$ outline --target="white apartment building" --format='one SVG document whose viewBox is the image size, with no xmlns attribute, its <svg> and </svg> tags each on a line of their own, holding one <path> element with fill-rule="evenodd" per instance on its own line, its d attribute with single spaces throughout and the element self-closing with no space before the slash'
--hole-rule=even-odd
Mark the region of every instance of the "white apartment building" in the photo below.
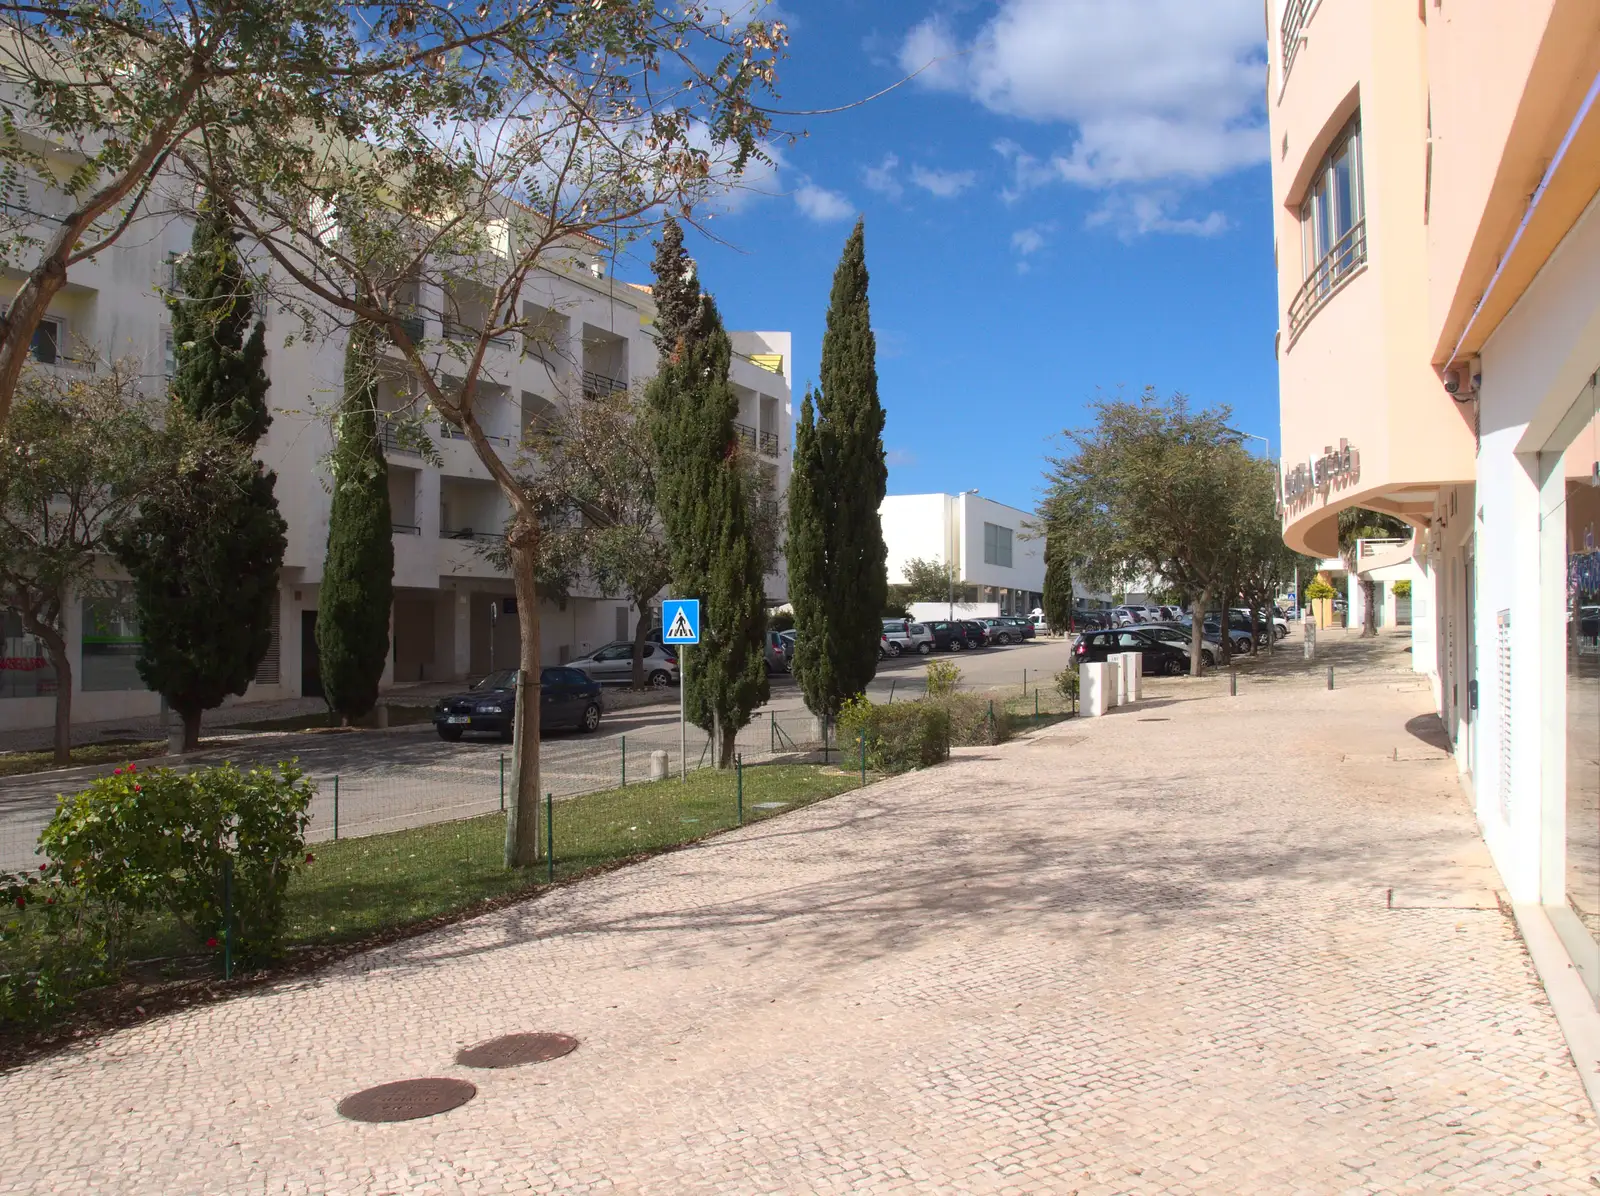
<svg viewBox="0 0 1600 1196">
<path fill-rule="evenodd" d="M 501 535 L 510 510 L 471 447 L 446 425 L 429 426 L 439 454 L 436 464 L 386 437 L 395 555 L 391 653 L 382 685 L 460 679 L 516 664 L 519 651 L 517 619 L 506 609 L 513 583 L 482 555 Z M 647 288 L 614 280 L 594 248 L 586 243 L 549 262 L 527 283 L 522 306 L 540 335 L 503 337 L 492 346 L 480 386 L 479 418 L 496 446 L 512 460 L 529 424 L 552 406 L 642 385 L 656 370 L 653 302 Z M 305 340 L 299 320 L 258 303 L 267 330 L 273 423 L 257 454 L 277 475 L 276 496 L 289 528 L 272 647 L 241 702 L 317 695 L 320 691 L 313 636 L 331 501 L 324 461 L 332 445 L 328 416 L 341 391 L 345 338 Z M 145 235 L 132 228 L 112 250 L 75 269 L 33 344 L 39 368 L 82 372 L 114 359 L 141 359 L 153 390 L 163 386 L 172 369 L 171 333 L 160 289 L 167 286 L 173 257 L 189 249 L 190 227 L 176 219 Z M 77 722 L 156 714 L 160 697 L 144 688 L 134 667 L 139 634 L 131 601 L 113 585 L 111 599 L 74 596 L 66 619 Z M 740 400 L 737 432 L 756 453 L 778 496 L 786 493 L 792 462 L 790 333 L 733 332 L 732 380 Z M 24 633 L 14 613 L 0 609 L 0 726 L 16 728 L 52 725 L 56 679 L 42 646 Z M 543 660 L 558 664 L 633 633 L 635 615 L 627 600 L 579 586 L 565 604 L 546 601 L 541 612 Z M 420 332 L 439 343 L 455 328 L 439 319 L 448 306 L 435 288 L 421 287 L 416 300 Z M 379 406 L 393 411 L 409 406 L 405 369 L 396 355 L 393 376 L 380 387 Z M 770 601 L 787 599 L 782 564 L 765 582 Z M 470 328 L 470 306 L 456 290 L 447 310 Z M 20 278 L 0 278 L 0 298 L 15 292 Z"/>
<path fill-rule="evenodd" d="M 880 520 L 887 551 L 887 570 L 890 583 L 904 583 L 906 563 L 915 558 L 952 566 L 955 579 L 979 586 L 978 601 L 998 604 L 1002 614 L 1028 614 L 1042 603 L 1044 580 L 1044 541 L 1032 531 L 1033 514 L 980 496 L 974 491 L 957 494 L 887 495 L 880 507 Z"/>
</svg>

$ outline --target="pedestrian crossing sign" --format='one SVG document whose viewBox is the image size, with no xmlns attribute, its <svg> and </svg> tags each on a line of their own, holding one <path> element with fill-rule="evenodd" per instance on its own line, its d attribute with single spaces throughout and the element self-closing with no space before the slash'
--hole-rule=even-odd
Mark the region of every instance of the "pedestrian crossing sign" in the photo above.
<svg viewBox="0 0 1600 1196">
<path fill-rule="evenodd" d="M 663 642 L 667 644 L 698 644 L 700 640 L 700 601 L 696 599 L 670 599 L 663 602 Z"/>
</svg>

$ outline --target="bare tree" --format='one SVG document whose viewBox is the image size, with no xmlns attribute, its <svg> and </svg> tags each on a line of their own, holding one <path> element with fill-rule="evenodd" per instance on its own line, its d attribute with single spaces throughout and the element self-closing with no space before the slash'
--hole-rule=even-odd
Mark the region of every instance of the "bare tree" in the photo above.
<svg viewBox="0 0 1600 1196">
<path fill-rule="evenodd" d="M 385 333 L 410 372 L 419 404 L 463 435 L 511 507 L 506 547 L 516 592 L 522 685 L 536 684 L 540 666 L 539 586 L 541 519 L 512 459 L 498 453 L 483 425 L 485 395 L 498 349 L 538 329 L 522 303 L 528 282 L 538 269 L 589 269 L 604 253 L 647 233 L 667 210 L 686 214 L 761 157 L 771 124 L 755 100 L 772 86 L 785 39 L 782 25 L 753 21 L 741 28 L 697 1 L 666 9 L 650 4 L 538 4 L 519 39 L 476 61 L 480 76 L 446 89 L 400 79 L 392 87 L 397 118 L 306 133 L 287 153 L 236 142 L 226 124 L 208 125 L 197 134 L 202 150 L 184 150 L 186 163 L 228 201 L 237 224 L 256 245 L 284 301 L 297 303 L 309 329 L 332 312 L 370 321 Z M 507 864 L 525 866 L 539 857 L 538 703 L 518 692 L 514 794 L 507 830 Z"/>
</svg>

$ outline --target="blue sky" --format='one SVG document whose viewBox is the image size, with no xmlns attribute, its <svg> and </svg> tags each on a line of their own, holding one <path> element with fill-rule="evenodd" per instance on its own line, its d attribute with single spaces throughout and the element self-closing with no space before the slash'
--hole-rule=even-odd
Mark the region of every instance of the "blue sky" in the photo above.
<svg viewBox="0 0 1600 1196">
<path fill-rule="evenodd" d="M 779 82 L 785 109 L 829 108 L 875 92 L 930 60 L 943 60 L 891 94 L 843 114 L 782 119 L 806 137 L 780 146 L 777 169 L 757 176 L 708 225 L 728 246 L 689 235 L 706 286 L 716 295 L 729 327 L 792 330 L 797 412 L 805 381 L 816 377 L 831 273 L 857 213 L 864 214 L 891 493 L 969 490 L 1027 509 L 1035 505 L 1045 462 L 1063 428 L 1080 425 L 1097 388 L 1183 390 L 1197 403 L 1232 405 L 1236 427 L 1277 440 L 1276 313 L 1264 100 L 1264 30 L 1260 0 L 783 0 L 792 40 Z M 643 276 L 646 247 L 620 269 L 628 277 Z"/>
</svg>

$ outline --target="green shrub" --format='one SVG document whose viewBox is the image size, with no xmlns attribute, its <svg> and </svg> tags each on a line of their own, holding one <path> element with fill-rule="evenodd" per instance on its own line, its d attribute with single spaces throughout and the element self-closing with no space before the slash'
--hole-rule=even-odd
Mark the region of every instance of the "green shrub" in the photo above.
<svg viewBox="0 0 1600 1196">
<path fill-rule="evenodd" d="M 62 882 L 57 870 L 46 864 L 42 872 L 0 875 L 0 985 L 0 1024 L 41 1022 L 71 1006 L 79 992 L 104 982 L 114 971 L 113 960 L 119 957 L 116 919 L 109 917 L 107 907 L 88 898 L 81 890 Z"/>
<path fill-rule="evenodd" d="M 1402 579 L 1394 582 L 1392 589 L 1393 593 L 1396 598 L 1409 598 L 1412 594 L 1412 582 L 1408 579 Z"/>
<path fill-rule="evenodd" d="M 838 717 L 838 739 L 841 746 L 856 744 L 865 735 L 867 764 L 873 771 L 893 775 L 939 763 L 945 758 L 949 733 L 948 714 L 939 703 L 925 700 L 876 705 L 860 697 L 848 701 Z"/>
<path fill-rule="evenodd" d="M 1055 678 L 1055 687 L 1062 696 L 1070 700 L 1075 700 L 1079 697 L 1080 689 L 1080 675 L 1076 667 L 1068 667 L 1056 673 Z"/>
<path fill-rule="evenodd" d="M 160 910 L 170 914 L 194 945 L 218 951 L 225 936 L 225 869 L 231 861 L 233 948 L 239 959 L 269 958 L 278 951 L 284 916 L 284 896 L 291 875 L 302 859 L 313 786 L 293 764 L 243 772 L 228 764 L 181 774 L 163 768 L 140 773 L 133 764 L 58 802 L 57 812 L 41 837 L 41 848 L 62 880 L 92 902 L 115 912 L 112 920 Z"/>
<path fill-rule="evenodd" d="M 954 662 L 942 660 L 933 660 L 926 663 L 926 692 L 929 697 L 940 697 L 955 693 L 961 678 L 961 670 Z"/>
<path fill-rule="evenodd" d="M 944 709 L 949 721 L 949 737 L 952 746 L 985 746 L 1007 741 L 1013 734 L 1013 721 L 1003 704 L 974 693 L 951 693 L 935 700 Z"/>
<path fill-rule="evenodd" d="M 1320 578 L 1311 581 L 1307 586 L 1305 592 L 1307 600 L 1313 600 L 1328 599 L 1336 597 L 1338 592 L 1332 585 Z"/>
</svg>

